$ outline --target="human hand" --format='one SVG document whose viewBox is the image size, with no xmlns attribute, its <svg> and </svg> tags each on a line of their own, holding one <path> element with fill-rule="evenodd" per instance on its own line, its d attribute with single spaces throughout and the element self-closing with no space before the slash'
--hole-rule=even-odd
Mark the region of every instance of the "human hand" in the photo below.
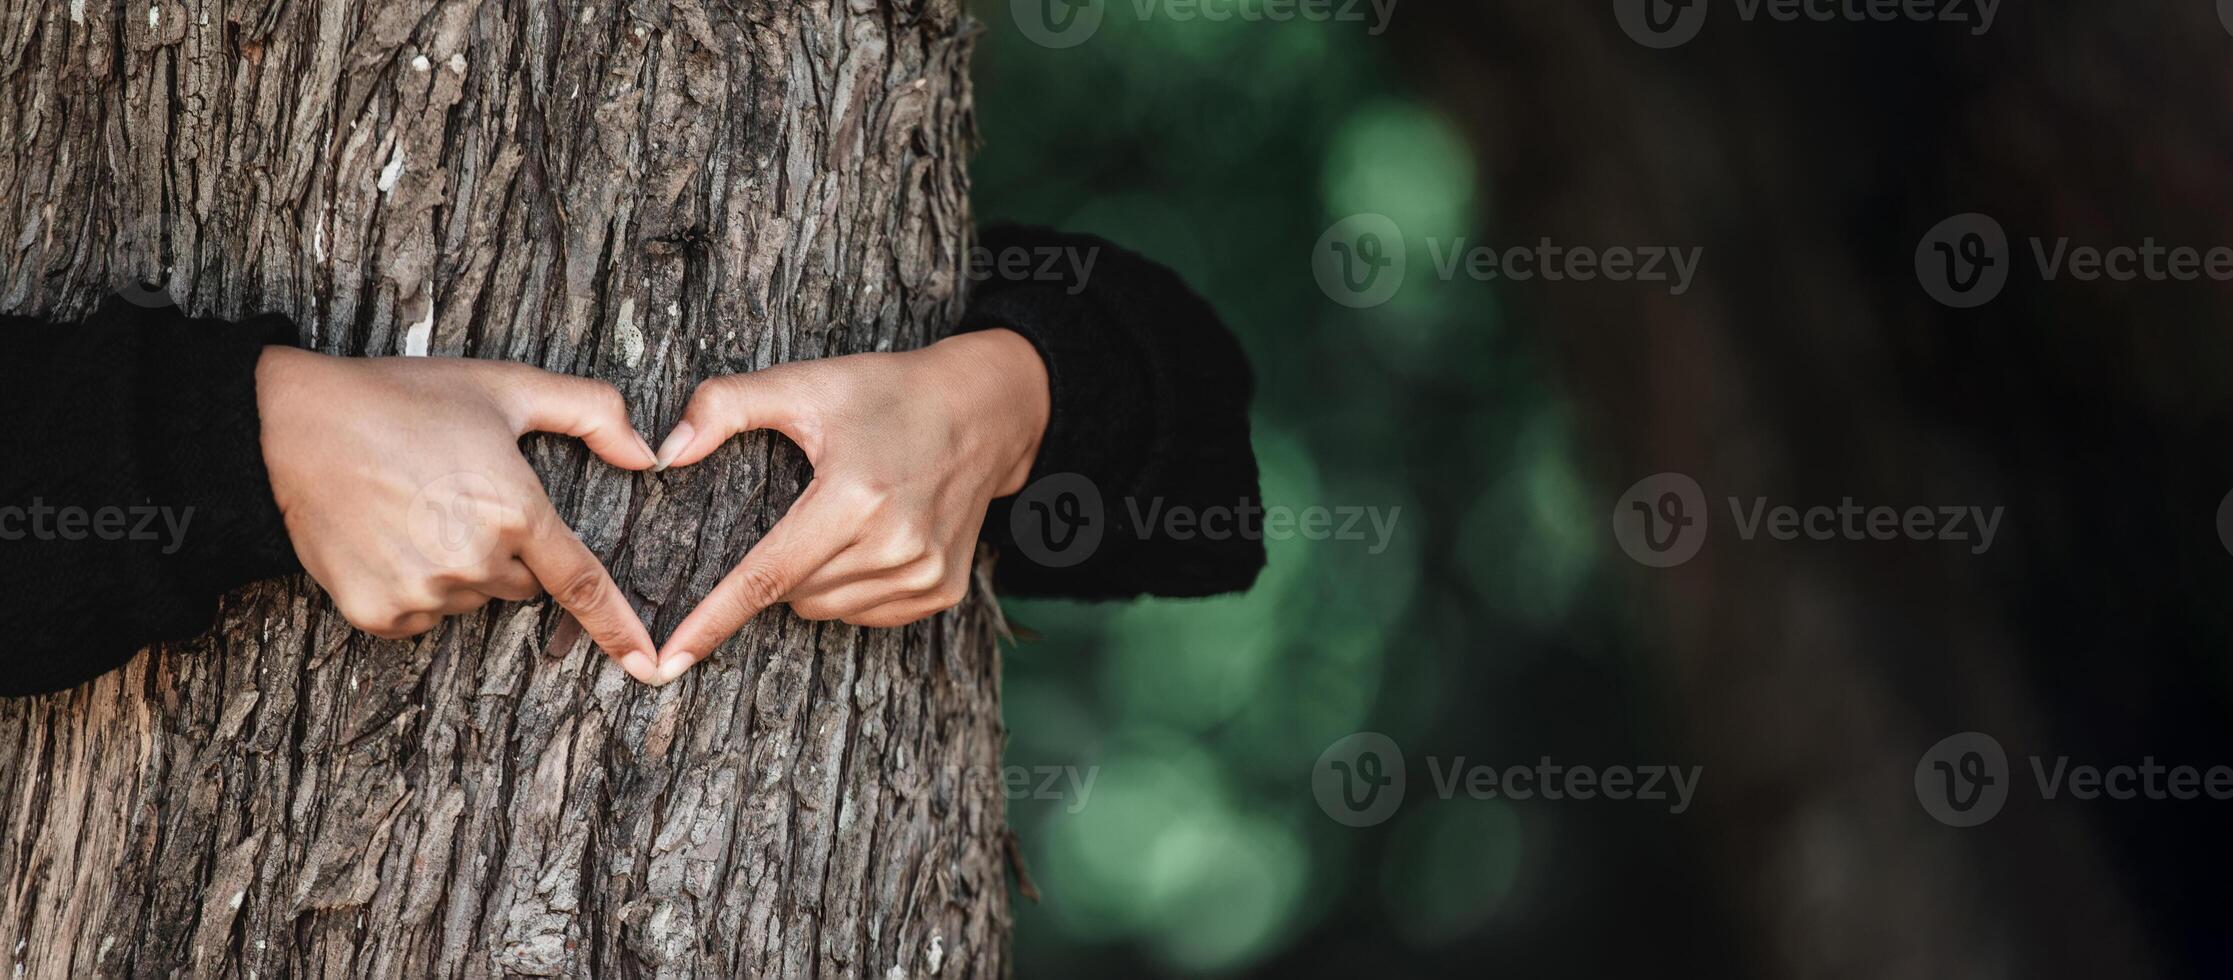
<svg viewBox="0 0 2233 980">
<path fill-rule="evenodd" d="M 736 434 L 764 428 L 784 433 L 804 451 L 815 471 L 811 482 L 787 513 L 680 625 L 659 654 L 658 684 L 673 680 L 731 636 L 769 605 L 785 601 L 802 618 L 885 628 L 911 623 L 957 605 L 967 593 L 976 540 L 990 500 L 1021 491 L 1037 455 L 1051 409 L 1046 371 L 1035 347 L 1010 330 L 965 333 L 913 352 L 862 354 L 788 364 L 702 382 L 658 454 L 660 469 L 697 463 Z"/>
<path fill-rule="evenodd" d="M 632 677 L 649 682 L 657 675 L 648 631 L 597 558 L 560 518 L 518 446 L 519 437 L 534 430 L 580 437 L 600 458 L 622 469 L 645 470 L 654 464 L 653 452 L 631 425 L 621 395 L 609 385 L 507 362 L 448 358 L 339 358 L 274 346 L 261 355 L 256 374 L 264 457 L 273 492 L 298 558 L 354 626 L 387 639 L 424 633 L 445 617 L 479 608 L 492 599 L 527 600 L 547 590 Z"/>
</svg>

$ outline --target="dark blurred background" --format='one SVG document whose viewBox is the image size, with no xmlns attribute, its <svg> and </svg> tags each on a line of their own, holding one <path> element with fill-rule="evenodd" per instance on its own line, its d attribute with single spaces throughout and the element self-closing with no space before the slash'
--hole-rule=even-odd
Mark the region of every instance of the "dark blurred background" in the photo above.
<svg viewBox="0 0 2233 980">
<path fill-rule="evenodd" d="M 1073 775 L 1065 791 L 1018 784 L 1010 814 L 1039 901 L 1018 904 L 1019 976 L 1400 976 L 2233 976 L 2232 800 L 2046 798 L 2032 766 L 2233 765 L 2227 705 L 2233 559 L 2219 529 L 2233 391 L 2233 283 L 2046 277 L 2032 253 L 2041 245 L 2233 247 L 2233 20 L 2210 3 L 1993 5 L 1839 3 L 1788 21 L 1731 0 L 1332 3 L 980 0 L 978 215 L 1094 232 L 1174 266 L 1221 310 L 1256 364 L 1254 435 L 1267 505 L 1372 511 L 1394 522 L 1387 540 L 1271 540 L 1264 577 L 1241 597 L 1110 606 L 1011 602 L 1010 617 L 1035 635 L 1006 660 L 1010 765 Z M 1435 791 L 1451 764 L 1531 765 L 1545 756 L 1567 766 L 1700 766 L 1696 795 L 1679 814 L 1667 802 L 1481 798 Z M 1728 499 L 1797 506 L 1971 507 L 2002 512 L 1994 541 L 1742 538 Z M 1438 268 L 1453 248 L 1536 246 L 1697 250 L 1692 282 L 1483 279 Z M 1702 547 L 1672 568 L 1632 560 L 1615 531 L 1631 485 L 1668 472 L 1703 488 Z M 1313 787 L 1344 737 L 1387 735 L 1407 792 L 1385 819 L 1350 827 Z M 1946 817 L 1934 762 L 1991 776 L 2003 808 Z M 1932 262 L 1981 254 L 2007 281 L 1943 302 L 1931 292 Z M 1367 296 L 1325 283 L 1329 261 L 1381 257 L 1401 287 Z M 1944 759 L 1942 739 L 1974 731 L 2006 757 L 1995 771 L 1963 741 Z M 1969 213 L 1989 215 L 2008 244 L 1967 237 Z"/>
</svg>

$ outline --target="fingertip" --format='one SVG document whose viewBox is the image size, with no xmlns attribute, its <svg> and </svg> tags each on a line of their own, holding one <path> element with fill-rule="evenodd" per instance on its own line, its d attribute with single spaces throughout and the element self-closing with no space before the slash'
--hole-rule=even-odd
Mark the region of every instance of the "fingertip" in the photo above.
<svg viewBox="0 0 2233 980">
<path fill-rule="evenodd" d="M 693 651 L 708 650 L 719 645 L 715 642 L 708 642 L 711 638 L 705 635 L 705 628 L 687 617 L 660 650 L 658 657 L 661 664 L 675 658 L 697 656 Z"/>
<path fill-rule="evenodd" d="M 645 683 L 653 683 L 659 672 L 658 666 L 648 654 L 641 650 L 633 650 L 616 659 L 618 663 L 632 678 Z"/>
<path fill-rule="evenodd" d="M 677 651 L 663 657 L 656 667 L 656 679 L 650 682 L 657 686 L 664 686 L 676 680 L 698 662 L 697 654 L 685 651 Z"/>
<path fill-rule="evenodd" d="M 690 454 L 698 428 L 686 419 L 677 424 L 654 455 L 653 472 L 662 472 L 675 465 L 685 465 L 696 460 L 696 456 Z"/>
<path fill-rule="evenodd" d="M 640 472 L 652 469 L 655 463 L 654 454 L 642 437 L 631 430 L 628 436 L 619 438 L 585 440 L 595 455 L 604 462 L 618 469 Z"/>
<path fill-rule="evenodd" d="M 685 644 L 692 644 L 691 632 L 686 622 L 683 627 L 679 628 L 676 632 L 658 652 L 658 660 L 662 662 L 670 658 L 683 655 Z"/>
</svg>

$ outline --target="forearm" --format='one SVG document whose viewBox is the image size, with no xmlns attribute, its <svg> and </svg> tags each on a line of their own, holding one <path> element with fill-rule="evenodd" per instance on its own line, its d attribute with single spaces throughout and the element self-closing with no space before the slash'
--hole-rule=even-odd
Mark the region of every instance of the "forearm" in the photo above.
<svg viewBox="0 0 2233 980">
<path fill-rule="evenodd" d="M 948 397 L 954 417 L 979 419 L 989 454 L 997 472 L 996 493 L 1004 498 L 1024 490 L 1040 458 L 1051 411 L 1051 392 L 1045 362 L 1032 343 L 1012 329 L 996 328 L 960 333 L 932 345 L 925 354 L 947 360 L 951 366 L 941 375 L 966 381 L 977 390 L 940 392 Z"/>
<path fill-rule="evenodd" d="M 1010 594 L 1100 598 L 1209 595 L 1248 588 L 1265 560 L 1257 518 L 1262 506 L 1247 417 L 1253 382 L 1245 354 L 1210 306 L 1167 269 L 1098 238 L 1003 226 L 987 231 L 984 246 L 997 258 L 1005 253 L 1066 254 L 1069 261 L 1032 263 L 1033 270 L 1052 269 L 1058 278 L 993 279 L 980 286 L 960 330 L 1009 329 L 1030 342 L 1043 360 L 1052 402 L 1047 428 L 1023 495 L 994 502 L 984 532 L 1003 552 L 995 580 Z M 1016 513 L 1015 506 L 1043 506 L 1029 485 L 1060 494 L 1062 474 L 1076 474 L 1096 491 L 1101 532 L 1089 555 L 1050 554 L 1042 515 Z M 1230 534 L 1171 537 L 1141 519 L 1175 510 L 1234 513 L 1236 525 Z"/>
<path fill-rule="evenodd" d="M 13 354 L 0 369 L 0 451 L 8 460 L 0 491 L 0 630 L 11 641 L 0 653 L 0 695 L 62 690 L 113 668 L 151 641 L 188 637 L 210 626 L 220 594 L 243 583 L 292 571 L 295 566 L 262 464 L 254 383 L 255 365 L 266 343 L 292 339 L 292 327 L 278 317 L 238 324 L 187 318 L 172 309 L 151 310 L 113 301 L 84 322 L 64 324 L 14 316 L 3 323 Z"/>
</svg>

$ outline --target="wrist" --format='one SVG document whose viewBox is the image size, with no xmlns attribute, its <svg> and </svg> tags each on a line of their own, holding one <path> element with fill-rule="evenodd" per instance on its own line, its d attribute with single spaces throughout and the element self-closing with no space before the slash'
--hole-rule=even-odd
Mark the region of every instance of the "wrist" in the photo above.
<svg viewBox="0 0 2233 980">
<path fill-rule="evenodd" d="M 1045 364 L 1033 343 L 1011 329 L 993 328 L 955 335 L 926 349 L 948 367 L 948 382 L 937 386 L 941 391 L 961 396 L 968 403 L 954 406 L 960 418 L 986 421 L 989 444 L 986 448 L 997 474 L 995 496 L 1007 496 L 1022 490 L 1036 461 L 1051 414 L 1051 391 Z"/>
<path fill-rule="evenodd" d="M 255 366 L 255 390 L 259 411 L 268 419 L 276 412 L 284 411 L 295 392 L 304 385 L 304 375 L 327 356 L 286 346 L 266 346 L 262 351 Z"/>
<path fill-rule="evenodd" d="M 255 370 L 255 396 L 258 413 L 258 444 L 274 494 L 284 513 L 289 501 L 287 456 L 289 448 L 305 445 L 300 435 L 307 410 L 313 410 L 316 404 L 303 399 L 334 398 L 333 391 L 319 391 L 326 384 L 314 376 L 322 362 L 332 360 L 329 356 L 284 346 L 266 346 L 257 359 Z"/>
</svg>

